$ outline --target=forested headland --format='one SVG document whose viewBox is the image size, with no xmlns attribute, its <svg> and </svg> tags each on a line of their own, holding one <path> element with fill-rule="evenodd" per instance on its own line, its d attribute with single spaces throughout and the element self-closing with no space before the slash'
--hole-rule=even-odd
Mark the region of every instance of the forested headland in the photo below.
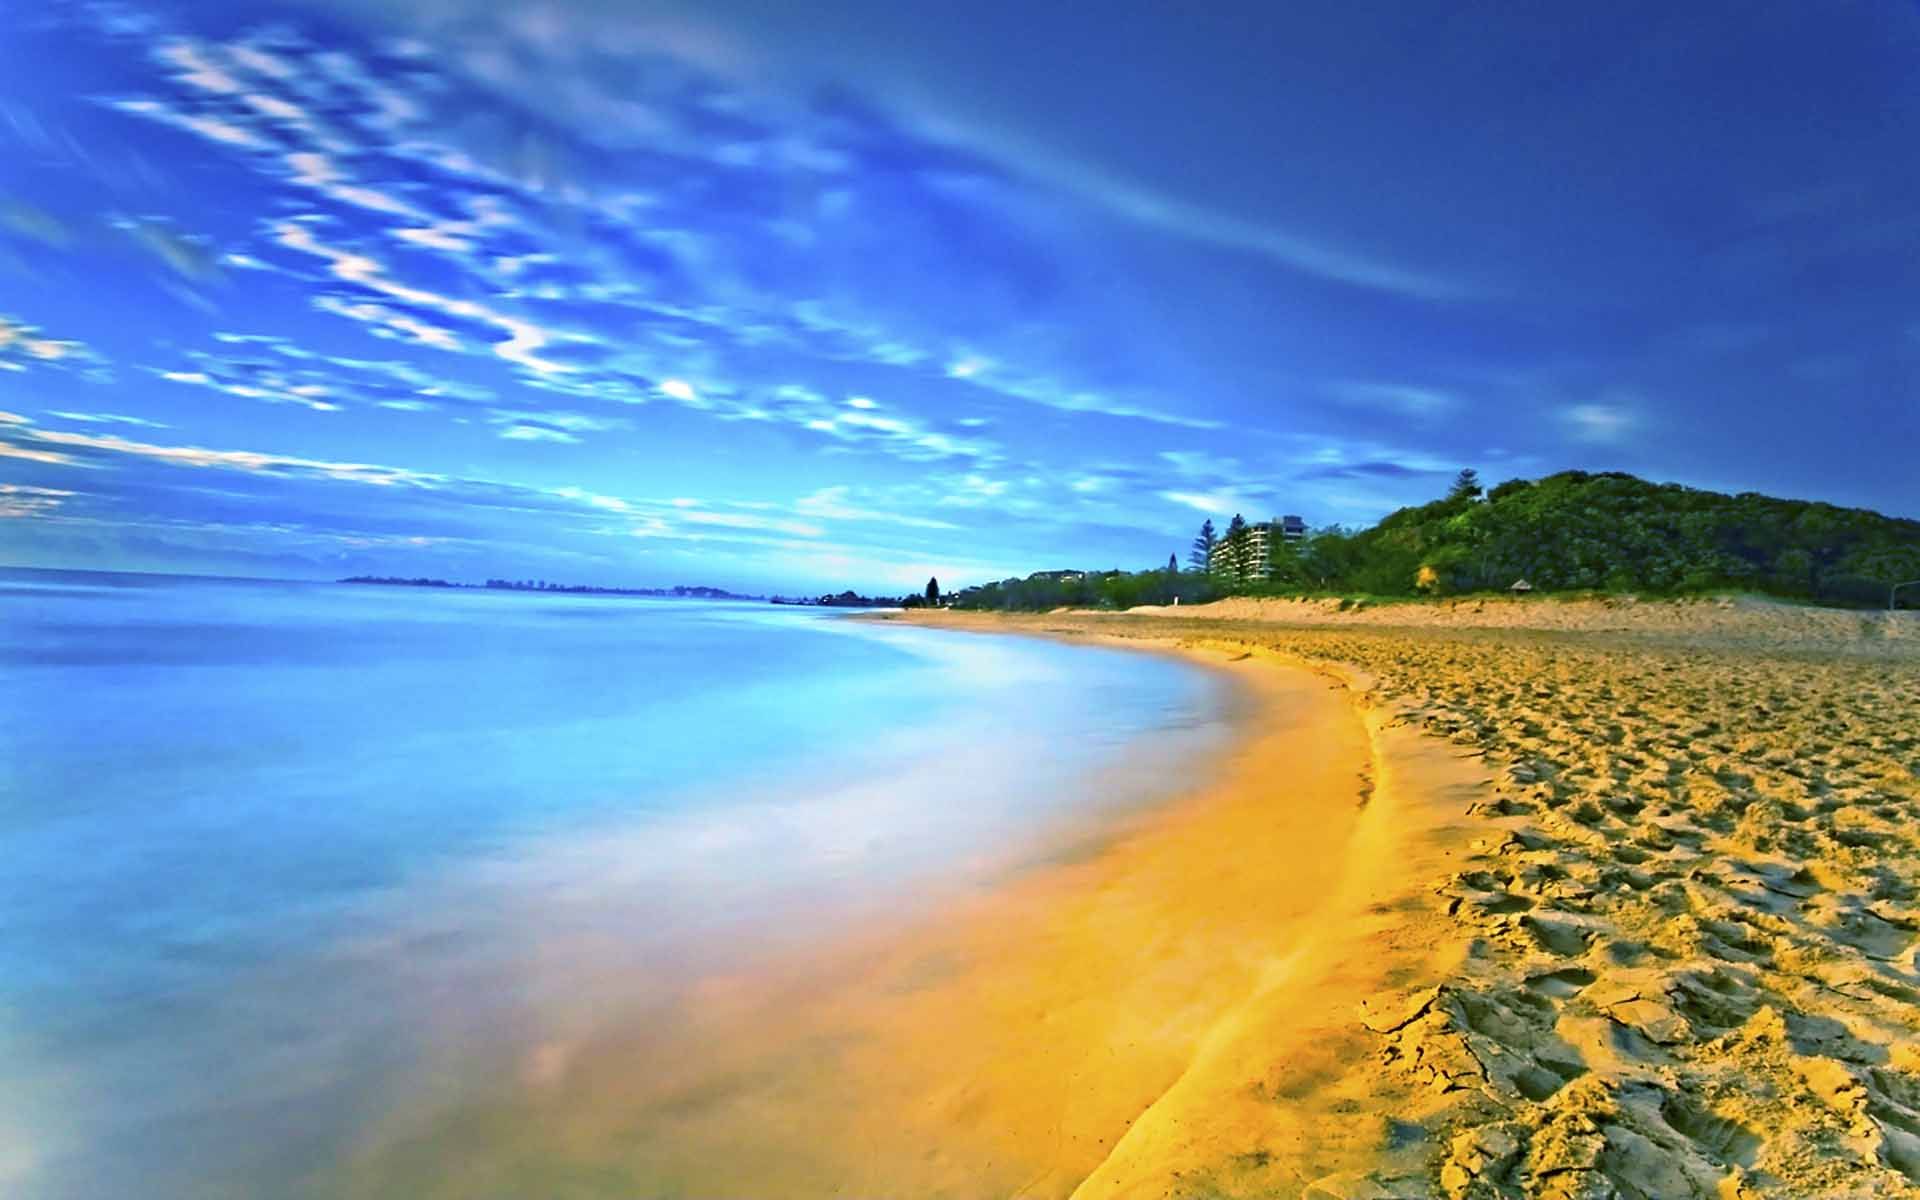
<svg viewBox="0 0 1920 1200">
<path fill-rule="evenodd" d="M 1741 590 L 1827 604 L 1885 607 L 1893 585 L 1920 578 L 1920 522 L 1824 503 L 1653 483 L 1624 473 L 1568 471 L 1535 480 L 1515 479 L 1484 490 L 1472 471 L 1462 471 L 1447 494 L 1427 504 L 1400 509 L 1369 528 L 1322 527 L 1295 542 L 1269 535 L 1263 571 L 1249 568 L 1255 556 L 1237 551 L 1235 538 L 1250 546 L 1254 530 L 1238 517 L 1221 537 L 1205 525 L 1183 569 L 1177 558 L 1158 568 L 1136 571 L 1048 571 L 964 590 L 953 598 L 957 608 L 1045 609 L 1060 606 L 1122 608 L 1145 604 L 1196 603 L 1232 595 L 1341 595 L 1397 598 L 1508 590 L 1522 581 L 1535 593 L 1604 591 L 1663 596 Z M 1900 607 L 1920 607 L 1920 587 L 1901 592 Z"/>
</svg>

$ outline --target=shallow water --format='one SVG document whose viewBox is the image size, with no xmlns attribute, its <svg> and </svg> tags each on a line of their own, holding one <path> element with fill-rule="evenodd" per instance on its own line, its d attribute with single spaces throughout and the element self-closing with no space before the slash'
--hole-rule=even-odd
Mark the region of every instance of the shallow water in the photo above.
<svg viewBox="0 0 1920 1200">
<path fill-rule="evenodd" d="M 1226 696 L 1216 678 L 1158 656 L 850 621 L 845 614 L 752 605 L 35 571 L 0 571 L 0 1182 L 9 1196 L 259 1196 L 326 1173 L 363 1131 L 397 1108 L 457 1102 L 464 1089 L 551 1037 L 576 1035 L 708 971 L 741 969 L 876 915 L 907 915 L 946 887 L 1005 867 L 1050 828 L 1164 795 L 1218 736 Z"/>
</svg>

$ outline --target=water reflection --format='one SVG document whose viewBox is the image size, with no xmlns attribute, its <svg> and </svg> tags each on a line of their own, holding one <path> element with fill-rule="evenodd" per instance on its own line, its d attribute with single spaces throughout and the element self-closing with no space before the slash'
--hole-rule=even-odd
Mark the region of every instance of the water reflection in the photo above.
<svg viewBox="0 0 1920 1200">
<path fill-rule="evenodd" d="M 1158 658 L 857 624 L 833 615 L 686 602 L 378 592 L 344 587 L 10 573 L 0 636 L 0 724 L 7 785 L 0 893 L 4 1126 L 21 1195 L 250 1195 L 326 1171 L 367 1124 L 520 1077 L 559 1077 L 558 1060 L 617 1016 L 673 1008 L 694 980 L 731 976 L 869 920 L 899 920 L 1017 860 L 1045 830 L 1164 792 L 1175 756 L 1208 740 L 1222 698 L 1214 682 Z"/>
</svg>

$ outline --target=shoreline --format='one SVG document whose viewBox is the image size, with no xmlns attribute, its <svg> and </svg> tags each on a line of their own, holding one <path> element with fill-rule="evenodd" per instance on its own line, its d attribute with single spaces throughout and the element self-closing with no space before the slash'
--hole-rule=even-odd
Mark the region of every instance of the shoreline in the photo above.
<svg viewBox="0 0 1920 1200">
<path fill-rule="evenodd" d="M 1469 815 L 1493 782 L 1475 757 L 1423 733 L 1370 674 L 1350 664 L 1291 654 L 1232 633 L 1105 630 L 1095 621 L 1063 626 L 1060 613 L 1015 618 L 944 612 L 869 617 L 1002 635 L 1010 633 L 1176 655 L 1269 684 L 1285 676 L 1309 679 L 1357 729 L 1364 762 L 1352 776 L 1353 824 L 1341 839 L 1339 869 L 1297 920 L 1264 931 L 1276 954 L 1253 987 L 1218 1015 L 1176 1081 L 1134 1120 L 1108 1157 L 1068 1193 L 1075 1200 L 1182 1195 L 1386 1196 L 1372 1185 L 1378 1175 L 1418 1173 L 1423 1147 L 1408 1139 L 1393 1114 L 1418 1108 L 1417 1089 L 1383 1075 L 1375 1062 L 1381 1013 L 1444 985 L 1473 947 L 1450 934 L 1436 882 L 1468 854 L 1474 830 Z M 1269 782 L 1244 768 L 1222 786 L 1256 802 Z M 1202 797 L 1180 797 L 1170 807 L 1206 803 Z"/>
<path fill-rule="evenodd" d="M 1375 1084 L 1359 1101 L 1391 1116 L 1401 1150 L 1311 1186 L 1221 1182 L 1236 1159 L 1196 1153 L 1175 1184 L 1099 1194 L 1185 1195 L 1185 1180 L 1208 1179 L 1198 1194 L 1354 1198 L 1795 1200 L 1920 1195 L 1920 729 L 1920 627 L 1911 614 L 1862 616 L 1782 604 L 1733 602 L 1702 604 L 1445 604 L 1351 613 L 1286 601 L 1110 613 L 960 616 L 985 628 L 1240 644 L 1327 669 L 1364 671 L 1424 743 L 1478 756 L 1493 779 L 1472 809 L 1469 853 L 1427 881 L 1446 902 L 1441 938 L 1467 950 L 1437 985 L 1381 989 L 1364 1007 Z"/>
<path fill-rule="evenodd" d="M 605 1195 L 964 1195 L 1501 1200 L 1763 1200 L 1920 1195 L 1920 725 L 1920 644 L 1903 624 L 1807 622 L 1799 612 L 1688 606 L 1621 630 L 1609 615 L 1526 607 L 1548 626 L 1340 625 L 1173 614 L 892 614 L 867 618 L 1179 653 L 1242 680 L 1258 701 L 1214 778 L 1073 848 L 997 877 L 919 922 L 813 947 L 778 970 L 703 981 L 669 1022 L 594 1043 L 548 1092 L 460 1118 L 363 1177 L 352 1195 L 494 1195 L 504 1165 L 605 1179 Z"/>
<path fill-rule="evenodd" d="M 519 1096 L 420 1129 L 379 1131 L 349 1173 L 346 1195 L 485 1195 L 514 1169 L 590 1170 L 621 1186 L 697 1196 L 903 1194 L 1127 1195 L 1166 1180 L 1173 1164 L 1239 1156 L 1268 1178 L 1275 1158 L 1263 1139 L 1268 1099 L 1224 1125 L 1217 1117 L 1238 1093 L 1284 1094 L 1315 1146 L 1290 1156 L 1306 1182 L 1374 1163 L 1391 1130 L 1349 1103 L 1359 1000 L 1383 986 L 1404 986 L 1408 959 L 1433 963 L 1417 983 L 1444 977 L 1417 932 L 1442 916 L 1405 867 L 1457 850 L 1471 764 L 1402 758 L 1414 747 L 1352 700 L 1354 686 L 1260 655 L 1123 639 L 1133 652 L 1173 653 L 1234 677 L 1245 700 L 1239 739 L 1196 787 L 1044 848 L 904 929 L 846 933 L 763 971 L 701 980 L 672 1015 L 552 1054 Z M 1427 777 L 1450 769 L 1454 792 Z"/>
</svg>

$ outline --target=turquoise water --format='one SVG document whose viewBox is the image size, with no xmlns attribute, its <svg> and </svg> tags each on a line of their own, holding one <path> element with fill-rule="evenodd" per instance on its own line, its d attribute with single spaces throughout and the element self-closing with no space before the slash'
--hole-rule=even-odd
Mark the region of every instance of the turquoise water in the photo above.
<svg viewBox="0 0 1920 1200">
<path fill-rule="evenodd" d="M 325 1172 L 385 1113 L 482 1082 L 522 1045 L 632 1010 L 709 970 L 735 969 L 876 914 L 898 915 L 1017 857 L 1017 848 L 1069 820 L 1151 799 L 1178 785 L 1178 763 L 1215 743 L 1227 697 L 1214 677 L 1157 656 L 852 621 L 845 614 L 754 605 L 0 569 L 0 1194 L 31 1197 L 272 1195 Z"/>
</svg>

